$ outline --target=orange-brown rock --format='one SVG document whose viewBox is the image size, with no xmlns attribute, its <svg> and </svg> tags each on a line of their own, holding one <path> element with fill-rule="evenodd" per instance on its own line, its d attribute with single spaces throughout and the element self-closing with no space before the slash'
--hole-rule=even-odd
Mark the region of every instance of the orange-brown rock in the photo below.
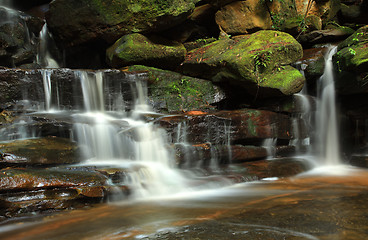
<svg viewBox="0 0 368 240">
<path fill-rule="evenodd" d="M 234 35 L 250 33 L 260 30 L 264 30 L 271 29 L 272 23 L 271 18 L 266 6 L 263 1 L 257 0 L 249 0 L 247 1 L 237 1 L 229 4 L 220 9 L 216 14 L 216 22 L 227 34 Z"/>
</svg>

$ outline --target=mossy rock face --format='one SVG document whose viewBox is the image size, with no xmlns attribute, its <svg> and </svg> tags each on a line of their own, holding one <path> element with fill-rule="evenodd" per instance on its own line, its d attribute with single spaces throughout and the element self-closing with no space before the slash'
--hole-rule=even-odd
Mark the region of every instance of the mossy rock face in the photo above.
<svg viewBox="0 0 368 240">
<path fill-rule="evenodd" d="M 55 0 L 50 3 L 50 9 L 47 18 L 48 25 L 55 37 L 68 47 L 95 40 L 103 40 L 109 43 L 114 42 L 123 35 L 135 32 L 146 32 L 166 29 L 184 21 L 194 8 L 196 3 L 201 0 L 102 0 Z"/>
<path fill-rule="evenodd" d="M 193 111 L 191 110 L 212 110 L 216 108 L 210 104 L 217 103 L 224 99 L 225 95 L 221 89 L 213 84 L 211 81 L 185 76 L 175 72 L 163 70 L 155 68 L 138 65 L 128 67 L 128 71 L 146 72 L 148 74 L 149 92 L 149 98 L 157 111 L 164 112 Z"/>
<path fill-rule="evenodd" d="M 341 93 L 346 93 L 346 94 L 367 92 L 368 90 L 368 46 L 368 25 L 359 29 L 347 39 L 338 45 L 338 52 L 334 55 L 333 60 L 336 68 L 339 72 L 337 81 L 336 86 Z"/>
<path fill-rule="evenodd" d="M 110 66 L 117 68 L 124 66 L 138 64 L 163 68 L 168 69 L 177 67 L 185 59 L 186 50 L 183 44 L 176 42 L 167 40 L 160 37 L 150 37 L 150 38 L 138 33 L 122 36 L 114 45 L 107 49 L 107 61 Z"/>
<path fill-rule="evenodd" d="M 269 90 L 266 97 L 278 95 L 290 95 L 301 90 L 304 83 L 304 77 L 295 69 L 287 65 L 295 62 L 303 56 L 302 47 L 291 35 L 281 32 L 268 30 L 264 30 L 251 35 L 241 36 L 232 39 L 228 38 L 222 39 L 189 52 L 183 65 L 183 69 L 184 73 L 218 82 L 224 82 L 229 81 L 231 84 L 244 87 L 251 95 L 257 95 L 260 90 Z"/>
</svg>

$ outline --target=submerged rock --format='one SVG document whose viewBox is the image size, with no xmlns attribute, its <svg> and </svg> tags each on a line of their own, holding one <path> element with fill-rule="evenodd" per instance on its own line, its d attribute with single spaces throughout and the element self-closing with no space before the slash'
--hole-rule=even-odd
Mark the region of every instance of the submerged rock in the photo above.
<svg viewBox="0 0 368 240">
<path fill-rule="evenodd" d="M 144 72 L 148 74 L 148 79 L 149 101 L 151 102 L 155 109 L 161 112 L 176 112 L 180 111 L 203 110 L 213 109 L 217 108 L 213 104 L 219 103 L 221 100 L 225 99 L 225 93 L 211 82 L 206 80 L 185 76 L 175 72 L 163 70 L 155 68 L 142 66 L 129 66 L 128 71 Z"/>
<path fill-rule="evenodd" d="M 80 162 L 80 152 L 78 146 L 72 142 L 68 139 L 58 138 L 48 137 L 50 138 L 45 138 L 21 140 L 0 143 L 0 165 L 39 165 L 43 166 L 67 164 L 72 164 Z"/>
<path fill-rule="evenodd" d="M 126 34 L 137 32 L 149 32 L 167 29 L 184 21 L 195 7 L 195 4 L 200 0 L 181 0 L 165 1 L 159 0 L 155 1 L 141 0 L 136 1 L 120 0 L 97 0 L 93 1 L 85 0 L 55 0 L 50 3 L 50 9 L 47 18 L 47 23 L 55 38 L 63 44 L 68 47 L 92 41 L 102 40 L 108 43 L 112 43 L 122 36 Z"/>
<path fill-rule="evenodd" d="M 169 69 L 175 68 L 185 59 L 186 50 L 183 44 L 156 36 L 147 37 L 138 33 L 129 34 L 122 37 L 114 43 L 111 47 L 107 49 L 107 61 L 110 66 L 117 68 L 124 66 L 138 64 Z"/>
<path fill-rule="evenodd" d="M 245 92 L 254 96 L 264 96 L 268 97 L 272 96 L 289 95 L 300 91 L 304 83 L 304 78 L 298 70 L 288 65 L 302 57 L 302 47 L 291 35 L 281 32 L 264 30 L 247 36 L 242 36 L 232 39 L 226 38 L 193 50 L 189 52 L 183 65 L 183 73 L 211 80 L 215 82 L 228 82 L 235 86 L 242 87 Z"/>
<path fill-rule="evenodd" d="M 178 164 L 179 167 L 184 169 L 191 168 L 198 168 L 198 166 L 204 168 L 211 167 L 211 164 L 218 166 L 248 161 L 253 160 L 262 159 L 266 158 L 268 154 L 266 149 L 262 147 L 247 145 L 249 146 L 237 145 L 218 145 L 207 143 L 193 145 L 189 145 L 184 143 L 176 143 L 175 146 L 175 151 Z"/>
</svg>

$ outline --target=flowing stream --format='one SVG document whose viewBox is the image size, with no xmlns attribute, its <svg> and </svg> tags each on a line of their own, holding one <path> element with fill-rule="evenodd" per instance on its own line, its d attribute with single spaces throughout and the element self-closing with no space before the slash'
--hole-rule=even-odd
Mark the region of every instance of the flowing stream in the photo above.
<svg viewBox="0 0 368 240">
<path fill-rule="evenodd" d="M 110 70 L 90 71 L 76 70 L 72 71 L 75 81 L 71 89 L 76 90 L 70 97 L 59 87 L 63 85 L 52 79 L 54 71 L 63 71 L 52 57 L 47 47 L 47 26 L 44 26 L 40 36 L 42 40 L 37 62 L 45 68 L 40 70 L 43 82 L 44 98 L 40 100 L 42 106 L 36 107 L 37 113 L 67 119 L 71 121 L 70 138 L 77 142 L 82 151 L 83 162 L 74 167 L 94 167 L 123 170 L 123 177 L 110 185 L 116 186 L 116 200 L 120 200 L 119 195 L 119 186 L 128 185 L 133 190 L 131 197 L 136 201 L 124 201 L 83 211 L 75 211 L 50 219 L 36 218 L 34 222 L 0 227 L 0 238 L 7 239 L 269 239 L 349 239 L 344 237 L 355 235 L 350 239 L 366 239 L 368 222 L 355 223 L 357 216 L 365 220 L 364 211 L 368 197 L 364 190 L 368 187 L 366 182 L 367 172 L 351 170 L 345 173 L 351 181 L 346 184 L 345 176 L 331 177 L 317 176 L 312 172 L 282 181 L 256 181 L 252 183 L 233 184 L 228 179 L 219 177 L 214 181 L 199 181 L 194 171 L 177 170 L 174 154 L 168 146 L 170 142 L 165 131 L 154 124 L 154 119 L 163 116 L 155 113 L 147 102 L 147 87 L 139 74 L 124 73 L 119 81 L 110 82 L 108 75 Z M 316 128 L 317 142 L 308 151 L 315 150 L 314 157 L 320 160 L 320 165 L 329 167 L 341 165 L 339 145 L 332 58 L 337 48 L 331 48 L 327 54 L 325 71 L 319 82 L 320 86 L 316 118 Z M 202 163 L 192 164 L 192 158 L 201 156 L 201 151 L 195 156 L 195 148 L 187 142 L 186 121 L 178 125 L 174 143 L 187 151 L 182 167 L 200 169 Z M 23 120 L 19 124 L 18 136 L 11 136 L 6 132 L 1 134 L 12 139 L 37 137 L 33 131 L 23 129 L 30 123 Z M 229 163 L 232 159 L 231 142 L 231 122 L 224 122 L 222 131 L 226 135 L 221 145 L 228 148 Z M 208 167 L 214 172 L 219 168 L 216 148 L 210 142 L 206 145 L 212 154 Z M 303 139 L 296 138 L 292 143 L 298 150 L 311 144 L 312 140 L 308 137 Z M 276 139 L 267 139 L 264 144 L 272 157 L 275 153 Z M 308 99 L 301 95 L 305 108 L 303 114 L 310 119 Z M 69 97 L 77 99 L 72 106 L 65 106 L 62 100 Z M 127 106 L 126 98 L 133 98 L 132 106 Z M 128 96 L 123 91 L 128 84 L 130 88 Z M 335 225 L 330 223 L 331 218 L 340 224 Z M 352 208 L 356 212 L 345 212 L 347 208 Z M 0 1 L 0 5 L 7 4 L 11 1 Z M 363 228 L 364 233 L 355 233 Z M 321 234 L 315 237 L 315 231 Z M 342 221 L 345 217 L 348 223 Z M 298 126 L 297 121 L 292 124 Z"/>
</svg>

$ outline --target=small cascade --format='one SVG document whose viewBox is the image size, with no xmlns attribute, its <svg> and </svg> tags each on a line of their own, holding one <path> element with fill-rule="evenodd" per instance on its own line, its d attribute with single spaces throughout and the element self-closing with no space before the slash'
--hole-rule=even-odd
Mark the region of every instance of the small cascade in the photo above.
<svg viewBox="0 0 368 240">
<path fill-rule="evenodd" d="M 52 56 L 50 51 L 52 43 L 52 39 L 47 27 L 47 26 L 46 22 L 43 26 L 39 36 L 40 40 L 38 51 L 36 58 L 36 61 L 41 67 L 46 68 L 58 68 L 61 66 L 60 65 L 53 56 Z"/>
<path fill-rule="evenodd" d="M 13 3 L 12 5 L 13 1 L 14 0 L 0 0 L 0 6 L 3 6 L 9 8 L 13 8 Z"/>
<path fill-rule="evenodd" d="M 307 128 L 307 130 L 303 130 L 310 133 L 312 129 L 312 113 L 310 100 L 306 92 L 306 88 L 303 88 L 302 91 L 294 96 L 297 107 L 299 110 L 292 119 L 292 124 L 293 134 L 294 138 L 290 141 L 290 145 L 294 146 L 297 153 L 310 153 L 310 136 L 303 136 L 301 127 Z"/>
<path fill-rule="evenodd" d="M 329 49 L 326 57 L 324 74 L 321 77 L 319 81 L 319 101 L 317 105 L 317 116 L 316 125 L 317 133 L 319 137 L 317 147 L 318 147 L 317 152 L 319 153 L 322 160 L 322 165 L 337 165 L 341 163 L 339 151 L 338 126 L 337 121 L 336 107 L 335 100 L 335 94 L 334 79 L 332 58 L 337 50 L 337 46 Z"/>
<path fill-rule="evenodd" d="M 263 141 L 262 147 L 266 149 L 267 153 L 267 159 L 273 159 L 275 157 L 276 151 L 276 147 L 277 139 L 273 138 L 268 138 Z"/>
<path fill-rule="evenodd" d="M 75 139 L 83 149 L 85 161 L 84 165 L 100 166 L 121 168 L 126 169 L 124 172 L 124 177 L 121 182 L 116 184 L 129 184 L 134 191 L 135 197 L 140 197 L 164 194 L 180 191 L 183 187 L 183 178 L 178 172 L 174 170 L 172 161 L 174 158 L 166 148 L 166 142 L 164 130 L 157 128 L 151 123 L 141 120 L 143 116 L 142 112 L 147 112 L 151 109 L 145 102 L 146 96 L 145 91 L 139 78 L 133 79 L 136 84 L 132 84 L 132 92 L 137 93 L 135 108 L 129 113 L 120 108 L 120 113 L 113 111 L 107 111 L 107 109 L 116 109 L 116 106 L 106 106 L 106 89 L 104 85 L 105 76 L 103 72 L 92 72 L 78 71 L 74 74 L 80 78 L 83 96 L 84 107 L 80 113 L 76 113 L 72 115 L 75 123 L 73 129 Z M 134 76 L 128 76 L 129 79 Z"/>
</svg>

